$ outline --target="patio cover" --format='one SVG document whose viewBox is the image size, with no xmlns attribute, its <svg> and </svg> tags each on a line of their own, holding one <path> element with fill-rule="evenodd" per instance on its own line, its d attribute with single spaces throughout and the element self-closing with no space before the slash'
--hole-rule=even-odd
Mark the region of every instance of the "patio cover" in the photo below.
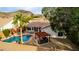
<svg viewBox="0 0 79 59">
<path fill-rule="evenodd" d="M 44 32 L 38 32 L 34 34 L 37 35 L 39 38 L 42 37 L 50 36 L 48 33 Z"/>
</svg>

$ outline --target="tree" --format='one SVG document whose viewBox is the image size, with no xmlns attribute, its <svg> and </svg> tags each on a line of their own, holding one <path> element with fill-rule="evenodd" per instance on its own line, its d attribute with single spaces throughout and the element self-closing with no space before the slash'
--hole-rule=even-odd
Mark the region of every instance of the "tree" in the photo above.
<svg viewBox="0 0 79 59">
<path fill-rule="evenodd" d="M 30 19 L 31 21 L 33 18 L 32 14 L 31 16 L 26 16 L 21 13 L 19 13 L 15 15 L 13 19 L 13 24 L 17 26 L 15 27 L 20 27 L 20 31 L 21 39 L 21 43 L 23 43 L 22 34 L 22 29 L 25 24 L 26 26 Z"/>
<path fill-rule="evenodd" d="M 5 37 L 7 38 L 10 34 L 10 30 L 9 29 L 5 29 L 2 31 Z"/>
<path fill-rule="evenodd" d="M 65 7 L 51 8 L 52 7 L 48 8 L 50 7 L 46 7 L 44 8 L 43 8 L 42 12 L 45 17 L 50 21 L 51 26 L 53 30 L 64 31 L 68 39 L 69 39 L 73 42 L 79 44 L 79 8 L 75 7 L 76 8 L 70 7 Z"/>
</svg>

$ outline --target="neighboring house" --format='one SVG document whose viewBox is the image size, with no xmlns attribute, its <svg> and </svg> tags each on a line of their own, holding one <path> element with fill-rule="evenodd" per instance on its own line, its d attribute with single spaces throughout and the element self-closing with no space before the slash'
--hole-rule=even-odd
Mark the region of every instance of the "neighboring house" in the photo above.
<svg viewBox="0 0 79 59">
<path fill-rule="evenodd" d="M 14 27 L 14 24 L 13 26 L 12 21 L 13 17 L 9 18 L 0 18 L 0 31 L 2 31 L 4 29 L 9 29 Z"/>
</svg>

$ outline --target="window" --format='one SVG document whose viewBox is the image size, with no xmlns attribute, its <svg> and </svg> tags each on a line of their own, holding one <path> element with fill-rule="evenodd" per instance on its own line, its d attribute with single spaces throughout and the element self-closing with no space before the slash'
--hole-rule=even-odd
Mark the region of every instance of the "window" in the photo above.
<svg viewBox="0 0 79 59">
<path fill-rule="evenodd" d="M 58 36 L 63 36 L 63 32 L 58 32 Z"/>
<path fill-rule="evenodd" d="M 31 30 L 31 28 L 29 27 L 27 27 L 27 30 Z"/>
</svg>

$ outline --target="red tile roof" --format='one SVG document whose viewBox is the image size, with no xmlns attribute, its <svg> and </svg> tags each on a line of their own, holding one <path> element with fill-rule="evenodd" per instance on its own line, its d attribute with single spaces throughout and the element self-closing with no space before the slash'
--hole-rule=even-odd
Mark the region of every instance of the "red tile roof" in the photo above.
<svg viewBox="0 0 79 59">
<path fill-rule="evenodd" d="M 35 33 L 39 38 L 42 37 L 49 36 L 49 34 L 45 32 L 38 32 L 36 33 Z"/>
</svg>

